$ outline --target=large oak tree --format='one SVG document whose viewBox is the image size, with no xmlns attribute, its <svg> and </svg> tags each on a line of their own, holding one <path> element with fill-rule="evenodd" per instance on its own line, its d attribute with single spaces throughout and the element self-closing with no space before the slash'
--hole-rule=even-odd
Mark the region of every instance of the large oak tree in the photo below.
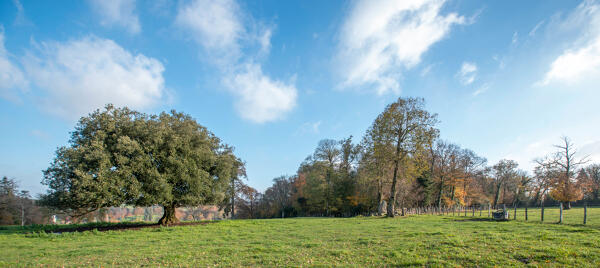
<svg viewBox="0 0 600 268">
<path fill-rule="evenodd" d="M 169 224 L 177 222 L 175 211 L 176 207 L 213 204 L 223 199 L 225 190 L 231 178 L 234 168 L 241 165 L 232 148 L 222 143 L 219 138 L 198 123 L 188 115 L 174 111 L 156 116 L 107 105 L 103 111 L 97 110 L 89 115 L 81 118 L 71 136 L 68 146 L 58 148 L 56 156 L 48 169 L 44 171 L 43 183 L 49 187 L 49 192 L 41 199 L 45 204 L 68 212 L 74 215 L 82 215 L 103 207 L 126 205 L 146 206 L 158 204 L 164 208 L 164 214 L 158 223 Z"/>
</svg>

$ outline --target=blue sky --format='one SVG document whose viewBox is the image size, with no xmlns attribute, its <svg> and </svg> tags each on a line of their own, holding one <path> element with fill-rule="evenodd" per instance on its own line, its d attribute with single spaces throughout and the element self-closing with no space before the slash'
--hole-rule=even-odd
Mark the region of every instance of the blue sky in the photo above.
<svg viewBox="0 0 600 268">
<path fill-rule="evenodd" d="M 600 1 L 464 1 L 458 0 L 366 1 L 144 1 L 126 0 L 104 1 L 44 1 L 0 0 L 0 175 L 16 178 L 24 189 L 37 193 L 45 191 L 41 184 L 42 170 L 48 166 L 57 147 L 65 145 L 78 118 L 110 102 L 150 113 L 173 109 L 190 114 L 227 143 L 236 147 L 237 154 L 247 162 L 248 184 L 262 190 L 269 186 L 273 178 L 283 174 L 293 175 L 301 161 L 314 150 L 318 141 L 324 138 L 340 139 L 352 135 L 359 141 L 367 128 L 386 105 L 399 96 L 417 96 L 426 98 L 428 110 L 439 114 L 441 137 L 473 150 L 493 163 L 503 158 L 516 159 L 524 170 L 532 170 L 532 159 L 549 153 L 562 135 L 568 135 L 583 154 L 600 161 L 599 111 L 600 59 Z"/>
</svg>

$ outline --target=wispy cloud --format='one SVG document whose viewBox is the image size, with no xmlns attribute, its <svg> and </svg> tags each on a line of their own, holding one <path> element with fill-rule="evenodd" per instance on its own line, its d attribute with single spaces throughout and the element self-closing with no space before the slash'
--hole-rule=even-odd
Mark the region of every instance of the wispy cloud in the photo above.
<svg viewBox="0 0 600 268">
<path fill-rule="evenodd" d="M 541 21 L 537 24 L 532 29 L 529 33 L 528 35 L 531 37 L 535 36 L 535 35 L 539 29 L 544 23 L 545 21 L 543 20 Z"/>
<path fill-rule="evenodd" d="M 460 69 L 456 74 L 460 82 L 464 85 L 468 85 L 474 82 L 476 77 L 477 71 L 478 69 L 476 64 L 471 62 L 463 62 Z"/>
<path fill-rule="evenodd" d="M 425 67 L 423 68 L 422 69 L 420 73 L 421 77 L 424 77 L 428 75 L 431 71 L 435 64 L 430 64 Z"/>
<path fill-rule="evenodd" d="M 32 25 L 32 21 L 28 20 L 25 14 L 25 10 L 22 4 L 19 0 L 13 0 L 13 2 L 16 8 L 17 8 L 17 12 L 16 17 L 14 23 L 16 25 L 22 25 L 20 26 L 27 25 Z"/>
<path fill-rule="evenodd" d="M 493 60 L 497 62 L 498 62 L 498 68 L 500 69 L 504 69 L 506 65 L 506 56 L 502 56 L 502 57 L 496 54 L 495 53 L 492 57 Z"/>
<path fill-rule="evenodd" d="M 123 27 L 131 33 L 140 33 L 141 28 L 138 16 L 135 12 L 136 4 L 136 0 L 89 0 L 93 10 L 99 15 L 101 19 L 100 23 L 104 26 L 110 27 L 115 26 Z"/>
<path fill-rule="evenodd" d="M 476 90 L 472 93 L 472 96 L 475 97 L 479 95 L 488 91 L 491 86 L 491 84 L 489 83 L 485 83 L 482 85 Z"/>
<path fill-rule="evenodd" d="M 600 75 L 600 3 L 593 1 L 584 1 L 558 27 L 582 29 L 579 39 L 575 42 L 552 62 L 548 71 L 538 85 L 546 85 L 553 82 L 575 83 L 587 78 L 597 79 Z"/>
<path fill-rule="evenodd" d="M 31 131 L 30 134 L 35 137 L 42 140 L 48 140 L 50 136 L 49 135 L 49 134 L 44 131 L 37 129 L 35 129 Z"/>
<path fill-rule="evenodd" d="M 322 123 L 322 121 L 318 120 L 320 121 L 312 122 L 306 122 L 300 126 L 299 130 L 298 130 L 297 134 L 302 134 L 307 133 L 318 134 L 320 131 L 320 127 Z"/>
<path fill-rule="evenodd" d="M 41 106 L 50 112 L 68 119 L 75 119 L 97 108 L 101 108 L 108 103 L 138 109 L 151 107 L 165 100 L 168 95 L 165 88 L 163 75 L 164 68 L 161 62 L 153 58 L 140 54 L 135 55 L 119 46 L 114 41 L 93 36 L 89 36 L 81 39 L 64 42 L 51 42 L 38 44 L 39 49 L 28 52 L 22 61 L 28 78 L 42 90 L 45 96 L 41 98 Z"/>
<path fill-rule="evenodd" d="M 0 26 L 0 97 L 13 101 L 18 101 L 19 99 L 18 95 L 19 91 L 23 91 L 28 87 L 28 82 L 23 73 L 17 64 L 11 59 L 12 57 L 8 52 L 5 47 L 5 39 L 4 30 L 2 26 Z"/>
<path fill-rule="evenodd" d="M 512 37 L 511 42 L 512 45 L 516 45 L 517 44 L 519 39 L 518 32 L 514 32 Z"/>
<path fill-rule="evenodd" d="M 241 117 L 257 123 L 264 123 L 282 118 L 296 106 L 297 91 L 292 78 L 289 82 L 273 79 L 264 73 L 260 62 L 262 58 L 268 55 L 271 45 L 272 28 L 254 22 L 251 16 L 243 11 L 236 1 L 230 0 L 218 1 L 196 0 L 180 6 L 176 19 L 176 24 L 191 33 L 195 41 L 202 47 L 208 60 L 217 66 L 222 73 L 224 85 L 236 98 L 235 105 L 238 112 Z"/>
<path fill-rule="evenodd" d="M 373 86 L 379 95 L 391 92 L 398 93 L 400 89 L 399 81 L 403 71 L 412 68 L 421 61 L 421 56 L 434 44 L 438 42 L 448 35 L 452 26 L 465 23 L 465 18 L 455 13 L 442 14 L 441 10 L 445 2 L 436 0 L 408 1 L 393 1 L 389 0 L 373 1 L 363 0 L 355 3 L 343 25 L 338 53 L 339 69 L 343 78 L 342 87 L 347 88 L 363 86 Z"/>
</svg>

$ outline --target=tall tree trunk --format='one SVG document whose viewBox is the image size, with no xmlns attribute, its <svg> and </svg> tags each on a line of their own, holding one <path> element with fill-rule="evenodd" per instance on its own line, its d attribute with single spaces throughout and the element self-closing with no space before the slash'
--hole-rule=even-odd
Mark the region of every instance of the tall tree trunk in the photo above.
<svg viewBox="0 0 600 268">
<path fill-rule="evenodd" d="M 497 187 L 494 200 L 493 207 L 496 207 L 498 204 L 500 195 L 500 191 L 502 187 L 502 183 L 499 183 Z"/>
<path fill-rule="evenodd" d="M 326 180 L 327 189 L 326 187 L 326 216 L 329 217 L 330 211 L 329 207 L 330 191 L 331 172 L 332 166 L 331 168 L 331 164 L 330 167 L 327 171 Z"/>
<path fill-rule="evenodd" d="M 394 217 L 395 203 L 396 188 L 397 180 L 397 175 L 399 166 L 400 158 L 399 160 L 400 152 L 400 146 L 401 142 L 400 139 L 400 135 L 399 135 L 396 147 L 396 150 L 394 164 L 394 170 L 393 174 L 391 190 L 389 199 L 389 203 L 387 205 L 387 216 L 390 217 Z"/>
<path fill-rule="evenodd" d="M 231 180 L 231 215 L 231 219 L 234 219 L 235 217 L 235 180 L 233 177 Z"/>
<path fill-rule="evenodd" d="M 442 175 L 441 177 L 441 181 L 438 193 L 437 203 L 436 201 L 438 207 L 441 207 L 442 203 L 442 199 L 444 184 L 444 179 Z"/>
<path fill-rule="evenodd" d="M 378 216 L 382 216 L 383 214 L 383 209 L 382 205 L 383 201 L 383 195 L 382 193 L 383 189 L 381 177 L 378 177 L 378 191 L 377 195 L 378 200 L 377 213 Z"/>
<path fill-rule="evenodd" d="M 25 221 L 24 210 L 23 200 L 21 200 L 21 226 L 24 226 L 25 225 Z"/>
<path fill-rule="evenodd" d="M 163 209 L 164 211 L 163 215 L 159 221 L 158 223 L 161 225 L 168 225 L 177 223 L 180 221 L 175 217 L 176 208 L 175 204 L 171 204 L 167 205 L 163 205 Z"/>
<path fill-rule="evenodd" d="M 541 189 L 537 189 L 539 190 L 536 190 L 536 193 L 533 200 L 532 204 L 537 204 L 539 200 L 540 194 Z"/>
</svg>

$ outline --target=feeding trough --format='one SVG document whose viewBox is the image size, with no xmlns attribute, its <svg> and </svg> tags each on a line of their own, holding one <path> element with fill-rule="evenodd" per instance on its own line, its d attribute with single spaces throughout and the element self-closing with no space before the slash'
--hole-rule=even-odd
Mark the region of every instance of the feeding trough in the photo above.
<svg viewBox="0 0 600 268">
<path fill-rule="evenodd" d="M 497 221 L 502 221 L 509 220 L 509 212 L 504 205 L 502 209 L 498 209 L 496 212 L 492 212 L 493 219 Z"/>
</svg>

